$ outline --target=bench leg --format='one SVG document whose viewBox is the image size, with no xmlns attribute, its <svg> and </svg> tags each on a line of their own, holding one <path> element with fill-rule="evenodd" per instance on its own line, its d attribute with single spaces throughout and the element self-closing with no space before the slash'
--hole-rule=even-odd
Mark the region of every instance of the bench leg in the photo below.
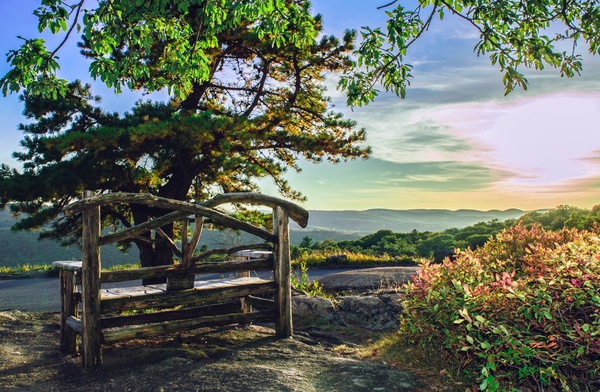
<svg viewBox="0 0 600 392">
<path fill-rule="evenodd" d="M 278 236 L 278 241 L 275 245 L 274 251 L 275 265 L 274 277 L 278 287 L 275 297 L 275 302 L 277 314 L 276 325 L 276 336 L 283 338 L 291 337 L 293 333 L 291 298 L 291 273 L 290 250 L 289 227 L 289 217 L 287 212 L 280 207 L 274 208 L 273 221 L 273 232 Z"/>
<path fill-rule="evenodd" d="M 74 298 L 75 290 L 75 285 L 74 280 L 75 272 L 61 269 L 59 273 L 61 297 L 61 311 L 60 334 L 60 352 L 68 354 L 73 354 L 77 353 L 77 332 L 67 325 L 67 320 L 70 317 L 77 317 L 77 303 Z"/>
</svg>

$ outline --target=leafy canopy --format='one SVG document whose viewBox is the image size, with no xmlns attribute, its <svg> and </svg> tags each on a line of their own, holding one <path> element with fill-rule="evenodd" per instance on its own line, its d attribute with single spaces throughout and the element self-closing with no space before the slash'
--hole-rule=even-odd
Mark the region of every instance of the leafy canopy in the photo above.
<svg viewBox="0 0 600 392">
<path fill-rule="evenodd" d="M 229 30 L 243 27 L 263 42 L 275 48 L 291 45 L 298 49 L 307 48 L 314 44 L 319 29 L 309 11 L 310 3 L 306 1 L 272 0 L 259 1 L 245 0 L 184 0 L 166 1 L 122 0 L 98 1 L 94 8 L 86 7 L 85 0 L 69 4 L 61 0 L 42 0 L 41 5 L 34 13 L 39 18 L 38 29 L 40 33 L 48 30 L 55 35 L 65 31 L 63 41 L 52 51 L 48 50 L 42 38 L 24 39 L 22 47 L 8 52 L 7 59 L 13 67 L 0 81 L 3 94 L 20 91 L 25 87 L 30 94 L 55 97 L 66 94 L 68 82 L 55 75 L 60 68 L 58 60 L 59 51 L 75 31 L 82 33 L 88 50 L 93 55 L 89 70 L 92 77 L 100 80 L 118 93 L 125 87 L 131 89 L 143 89 L 150 92 L 165 88 L 179 98 L 184 98 L 192 92 L 194 83 L 202 83 L 210 80 L 214 72 L 212 58 L 222 45 L 222 35 Z"/>
<path fill-rule="evenodd" d="M 462 19 L 478 33 L 479 39 L 474 48 L 475 54 L 489 56 L 491 63 L 498 66 L 503 74 L 502 79 L 507 94 L 519 86 L 527 90 L 528 81 L 523 74 L 522 67 L 540 70 L 548 66 L 557 69 L 562 77 L 571 77 L 582 72 L 582 55 L 575 50 L 583 42 L 591 54 L 596 55 L 600 52 L 600 4 L 593 0 L 500 0 L 418 0 L 416 6 L 406 6 L 404 2 L 393 0 L 379 8 L 384 9 L 388 17 L 385 27 L 364 27 L 361 32 L 362 41 L 356 52 L 358 67 L 346 72 L 339 85 L 347 94 L 349 105 L 364 105 L 375 99 L 379 92 L 378 84 L 386 91 L 391 91 L 404 98 L 411 76 L 412 66 L 407 62 L 410 47 L 429 29 L 436 19 L 442 20 L 449 15 Z"/>
<path fill-rule="evenodd" d="M 262 40 L 278 48 L 289 44 L 300 48 L 310 46 L 316 31 L 308 12 L 308 1 L 268 0 L 198 0 L 156 1 L 132 0 L 99 1 L 96 8 L 85 8 L 83 0 L 69 4 L 60 0 L 42 0 L 42 6 L 35 12 L 39 19 L 38 31 L 50 30 L 53 34 L 65 31 L 65 39 L 54 51 L 48 51 L 42 38 L 26 39 L 21 47 L 8 53 L 7 59 L 13 67 L 0 81 L 3 94 L 17 92 L 26 87 L 31 93 L 55 96 L 66 93 L 67 82 L 56 75 L 60 66 L 56 55 L 74 30 L 83 33 L 92 51 L 97 54 L 90 65 L 90 74 L 118 91 L 125 87 L 154 91 L 166 88 L 180 98 L 190 93 L 194 83 L 201 83 L 211 78 L 210 53 L 219 46 L 219 35 L 234 26 L 246 25 Z M 409 50 L 437 19 L 442 20 L 449 15 L 463 20 L 477 32 L 479 40 L 473 49 L 476 54 L 489 56 L 491 62 L 500 68 L 506 94 L 519 86 L 526 90 L 528 83 L 521 68 L 543 69 L 548 66 L 559 70 L 561 76 L 572 77 L 582 71 L 582 55 L 576 50 L 582 42 L 591 55 L 598 55 L 600 48 L 600 5 L 595 0 L 476 0 L 420 0 L 409 3 L 392 0 L 380 6 L 388 18 L 385 26 L 366 26 L 361 31 L 361 44 L 354 52 L 356 60 L 353 68 L 346 70 L 338 86 L 346 92 L 348 105 L 364 105 L 374 100 L 382 88 L 404 98 L 411 79 L 412 65 L 408 62 Z M 157 41 L 161 42 L 161 58 L 153 61 Z M 184 15 L 202 15 L 200 25 Z M 116 59 L 111 55 L 122 51 L 122 56 Z"/>
</svg>

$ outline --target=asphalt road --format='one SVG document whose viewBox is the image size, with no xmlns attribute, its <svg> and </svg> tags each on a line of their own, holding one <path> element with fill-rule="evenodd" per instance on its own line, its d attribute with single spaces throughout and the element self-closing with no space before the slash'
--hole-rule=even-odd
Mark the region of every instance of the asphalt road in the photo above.
<svg viewBox="0 0 600 392">
<path fill-rule="evenodd" d="M 0 311 L 12 309 L 34 312 L 60 312 L 60 302 L 59 283 L 58 278 L 23 278 L 25 279 L 4 280 L 0 280 Z M 312 280 L 334 273 L 346 271 L 351 269 L 315 269 L 308 272 L 309 278 Z M 210 275 L 202 277 L 208 279 L 217 277 L 219 276 Z M 137 283 L 134 282 L 133 285 L 141 285 L 141 281 Z M 127 285 L 132 285 L 128 281 Z"/>
</svg>

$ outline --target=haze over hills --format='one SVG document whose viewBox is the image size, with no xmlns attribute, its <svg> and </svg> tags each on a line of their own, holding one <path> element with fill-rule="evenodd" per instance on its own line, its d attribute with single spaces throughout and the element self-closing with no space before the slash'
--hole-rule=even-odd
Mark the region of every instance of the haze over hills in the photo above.
<svg viewBox="0 0 600 392">
<path fill-rule="evenodd" d="M 451 228 L 462 228 L 480 222 L 494 219 L 503 220 L 522 217 L 526 212 L 518 209 L 481 211 L 464 209 L 455 211 L 439 209 L 419 209 L 405 210 L 371 209 L 363 211 L 326 211 L 316 210 L 310 211 L 309 224 L 306 231 L 332 231 L 347 234 L 355 234 L 363 236 L 384 229 L 391 230 L 395 232 L 408 232 L 415 229 L 419 231 L 440 231 Z M 294 230 L 299 230 L 299 226 L 293 226 Z"/>
<path fill-rule="evenodd" d="M 292 223 L 291 228 L 291 242 L 296 245 L 306 236 L 318 242 L 328 239 L 336 241 L 357 239 L 383 229 L 399 232 L 408 232 L 414 229 L 421 231 L 440 231 L 450 228 L 461 228 L 480 222 L 494 219 L 505 220 L 522 216 L 526 212 L 517 209 L 484 211 L 470 210 L 401 210 L 373 209 L 364 211 L 324 211 L 316 210 L 310 211 L 309 225 L 305 230 Z M 80 258 L 80 252 L 77 246 L 63 247 L 50 240 L 37 241 L 38 234 L 33 232 L 11 232 L 10 227 L 16 222 L 8 210 L 0 210 L 0 266 L 5 265 L 50 263 L 57 260 L 76 260 Z M 232 233 L 205 230 L 200 244 L 206 244 L 209 248 L 222 247 L 226 244 L 256 243 L 256 239 L 245 238 Z M 113 247 L 105 246 L 103 250 L 103 265 L 107 266 L 115 264 L 129 263 L 137 260 L 137 251 L 133 247 L 126 256 Z"/>
</svg>

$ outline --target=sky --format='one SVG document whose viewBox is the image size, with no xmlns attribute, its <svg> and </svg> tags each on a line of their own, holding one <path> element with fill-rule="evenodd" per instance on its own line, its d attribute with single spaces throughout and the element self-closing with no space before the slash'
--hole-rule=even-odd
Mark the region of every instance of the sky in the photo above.
<svg viewBox="0 0 600 392">
<path fill-rule="evenodd" d="M 565 204 L 589 209 L 600 202 L 600 59 L 584 54 L 583 74 L 572 79 L 561 78 L 556 70 L 526 73 L 530 83 L 528 91 L 516 91 L 505 97 L 499 70 L 485 57 L 478 57 L 472 52 L 478 35 L 460 20 L 447 15 L 443 21 L 437 20 L 426 34 L 410 50 L 407 57 L 413 67 L 413 78 L 404 101 L 391 94 L 381 94 L 375 102 L 365 107 L 351 109 L 345 106 L 344 96 L 336 88 L 337 75 L 330 75 L 326 82 L 336 110 L 357 121 L 359 127 L 367 130 L 367 143 L 374 150 L 370 159 L 337 164 L 302 164 L 303 172 L 286 175 L 291 185 L 306 196 L 305 208 L 324 210 L 362 210 L 374 208 L 407 209 L 478 209 L 483 210 L 516 208 L 527 210 L 550 208 Z M 386 18 L 384 11 L 375 9 L 387 1 L 341 0 L 313 0 L 313 10 L 324 15 L 325 33 L 340 36 L 345 29 L 382 25 Z M 32 37 L 36 32 L 36 19 L 31 14 L 37 2 L 33 0 L 0 0 L 0 54 L 19 46 L 17 35 Z M 23 137 L 16 125 L 25 120 L 17 95 L 0 98 L 0 162 L 18 168 L 10 153 L 19 150 L 19 140 Z M 68 79 L 87 78 L 87 65 L 74 47 L 60 52 L 63 61 L 61 71 Z M 111 111 L 126 112 L 140 96 L 130 92 L 116 96 L 98 83 L 93 90 L 104 97 L 104 106 Z M 0 61 L 0 74 L 4 75 L 9 68 L 3 57 Z M 271 185 L 262 181 L 265 193 L 276 193 Z"/>
</svg>

